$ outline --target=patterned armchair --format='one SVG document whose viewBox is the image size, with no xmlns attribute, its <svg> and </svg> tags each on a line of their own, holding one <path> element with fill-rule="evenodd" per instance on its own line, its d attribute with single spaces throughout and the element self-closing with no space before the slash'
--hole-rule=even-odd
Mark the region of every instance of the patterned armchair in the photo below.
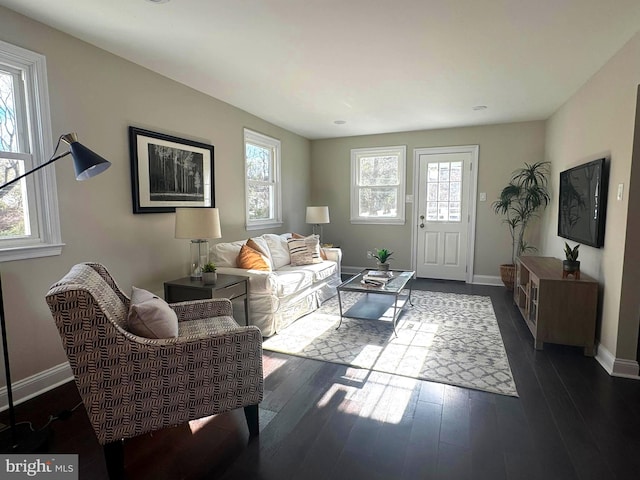
<svg viewBox="0 0 640 480">
<path fill-rule="evenodd" d="M 185 422 L 243 407 L 251 437 L 259 434 L 258 405 L 263 398 L 262 337 L 258 327 L 240 327 L 232 318 L 231 302 L 223 299 L 185 302 L 170 305 L 178 317 L 178 338 L 152 339 L 140 337 L 129 332 L 126 324 L 130 301 L 103 266 L 95 263 L 76 264 L 65 277 L 51 286 L 46 299 L 56 323 L 74 375 L 76 384 L 98 440 L 104 448 L 110 478 L 121 478 L 124 474 L 124 459 L 123 440 Z"/>
</svg>

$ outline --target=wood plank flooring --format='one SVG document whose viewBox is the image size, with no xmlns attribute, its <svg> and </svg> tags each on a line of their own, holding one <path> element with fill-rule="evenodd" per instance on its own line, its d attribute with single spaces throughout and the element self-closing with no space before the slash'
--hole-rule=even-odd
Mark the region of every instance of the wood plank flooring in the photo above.
<svg viewBox="0 0 640 480">
<path fill-rule="evenodd" d="M 124 444 L 128 479 L 320 480 L 361 479 L 468 479 L 623 480 L 640 478 L 640 381 L 609 377 L 593 358 L 583 356 L 580 348 L 546 345 L 544 351 L 534 351 L 532 337 L 504 288 L 419 280 L 413 286 L 418 289 L 487 295 L 491 297 L 520 397 L 508 397 L 274 353 L 264 352 L 265 397 L 261 407 L 261 437 L 249 443 L 243 412 L 239 410 L 131 440 Z M 82 406 L 69 418 L 52 422 L 49 452 L 79 454 L 81 479 L 107 479 L 103 456 Z M 29 420 L 37 427 L 46 423 L 49 416 L 74 407 L 80 400 L 73 383 L 69 383 L 18 406 L 18 420 Z M 0 419 L 6 423 L 6 412 Z"/>
</svg>

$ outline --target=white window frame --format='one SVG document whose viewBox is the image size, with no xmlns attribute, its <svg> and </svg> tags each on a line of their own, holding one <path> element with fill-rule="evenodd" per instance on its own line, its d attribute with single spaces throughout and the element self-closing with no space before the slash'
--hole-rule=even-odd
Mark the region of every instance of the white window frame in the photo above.
<svg viewBox="0 0 640 480">
<path fill-rule="evenodd" d="M 245 177 L 245 208 L 246 230 L 253 230 L 264 229 L 282 226 L 282 204 L 281 181 L 281 141 L 266 135 L 244 128 L 244 135 Z M 272 186 L 274 192 L 271 218 L 264 220 L 251 220 L 249 216 L 249 186 L 252 184 L 268 184 Z M 259 146 L 271 150 L 271 173 L 269 182 L 259 182 L 248 179 L 248 166 L 246 154 L 246 149 L 247 143 Z"/>
<path fill-rule="evenodd" d="M 405 201 L 406 179 L 406 145 L 398 146 L 375 147 L 352 149 L 351 152 L 351 224 L 382 224 L 401 225 L 405 223 Z M 397 189 L 397 213 L 395 217 L 371 217 L 359 215 L 360 209 L 359 207 L 360 189 L 371 187 L 368 185 L 359 185 L 360 171 L 360 159 L 374 156 L 398 156 L 398 184 L 374 185 L 377 187 L 389 187 Z"/>
<path fill-rule="evenodd" d="M 55 170 L 53 166 L 42 169 L 38 172 L 25 178 L 29 205 L 29 214 L 36 217 L 37 231 L 29 237 L 21 240 L 0 240 L 0 262 L 59 255 L 61 254 L 63 245 L 61 238 Z M 25 93 L 28 117 L 29 141 L 32 168 L 45 163 L 53 154 L 53 140 L 51 128 L 46 62 L 46 58 L 42 55 L 5 42 L 0 41 L 0 63 L 21 71 L 25 82 Z M 27 163 L 25 171 L 30 170 Z"/>
</svg>

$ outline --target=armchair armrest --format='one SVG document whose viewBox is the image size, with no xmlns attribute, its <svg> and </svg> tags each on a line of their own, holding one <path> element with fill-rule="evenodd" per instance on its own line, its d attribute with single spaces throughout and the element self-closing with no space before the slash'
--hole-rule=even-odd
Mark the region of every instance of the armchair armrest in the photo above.
<svg viewBox="0 0 640 480">
<path fill-rule="evenodd" d="M 205 299 L 201 300 L 179 302 L 170 304 L 170 306 L 175 312 L 179 321 L 194 320 L 222 316 L 232 316 L 232 307 L 231 302 L 227 299 Z"/>
</svg>

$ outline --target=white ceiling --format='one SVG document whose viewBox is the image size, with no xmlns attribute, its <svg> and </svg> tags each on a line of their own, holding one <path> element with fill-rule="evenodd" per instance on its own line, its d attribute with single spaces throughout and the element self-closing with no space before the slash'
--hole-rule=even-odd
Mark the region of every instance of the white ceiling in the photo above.
<svg viewBox="0 0 640 480">
<path fill-rule="evenodd" d="M 543 119 L 552 114 L 640 29 L 640 0 L 172 0 L 162 5 L 143 0 L 0 0 L 3 5 L 311 139 Z M 472 109 L 480 104 L 489 107 L 483 111 Z M 336 120 L 347 122 L 336 126 Z"/>
</svg>

